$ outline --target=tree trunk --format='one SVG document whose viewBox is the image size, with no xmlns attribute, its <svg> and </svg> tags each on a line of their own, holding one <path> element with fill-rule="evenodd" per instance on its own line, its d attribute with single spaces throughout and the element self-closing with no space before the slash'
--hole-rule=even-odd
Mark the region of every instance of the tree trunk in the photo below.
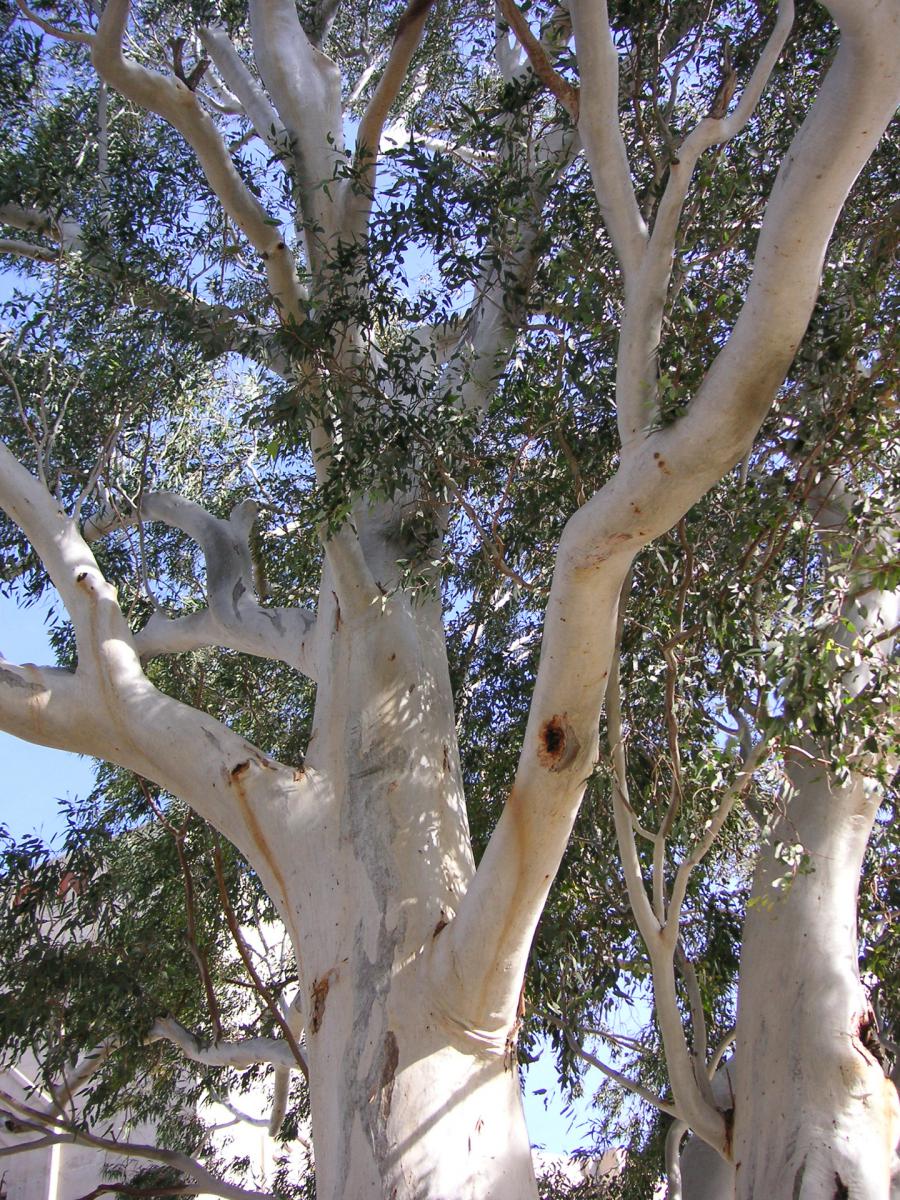
<svg viewBox="0 0 900 1200">
<path fill-rule="evenodd" d="M 467 1013 L 448 1012 L 430 979 L 431 949 L 454 914 L 474 871 L 456 744 L 454 719 L 439 601 L 410 602 L 402 592 L 352 615 L 343 614 L 326 578 L 319 617 L 330 631 L 327 667 L 321 671 L 307 770 L 320 769 L 327 784 L 304 838 L 301 870 L 285 872 L 304 994 L 318 1199 L 323 1200 L 465 1200 L 523 1200 L 537 1195 L 520 1094 L 512 1022 L 477 1029 L 478 998 Z"/>
<path fill-rule="evenodd" d="M 769 846 L 759 864 L 746 923 L 741 961 L 733 1150 L 737 1200 L 839 1200 L 885 1200 L 889 1196 L 900 1122 L 897 1093 L 879 1061 L 872 1013 L 857 968 L 856 898 L 862 861 L 881 795 L 874 781 L 857 774 L 841 785 L 832 777 L 820 747 L 810 741 L 787 763 L 793 794 L 772 842 L 800 843 L 808 854 L 810 870 L 777 887 L 789 870 Z"/>
</svg>

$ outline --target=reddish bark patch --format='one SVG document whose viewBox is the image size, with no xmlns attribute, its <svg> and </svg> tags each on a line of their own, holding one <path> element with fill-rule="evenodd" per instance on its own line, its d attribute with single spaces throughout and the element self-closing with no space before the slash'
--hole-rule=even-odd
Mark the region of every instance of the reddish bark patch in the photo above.
<svg viewBox="0 0 900 1200">
<path fill-rule="evenodd" d="M 436 938 L 449 923 L 446 915 L 442 912 L 431 937 Z"/>
<path fill-rule="evenodd" d="M 539 736 L 538 761 L 548 770 L 556 772 L 563 770 L 573 762 L 580 748 L 580 744 L 564 713 L 561 715 L 552 717 L 542 725 Z"/>
<path fill-rule="evenodd" d="M 249 760 L 237 764 L 230 772 L 231 777 L 233 780 L 237 779 L 248 771 L 250 766 Z"/>
<path fill-rule="evenodd" d="M 326 1001 L 330 985 L 330 978 L 331 972 L 328 972 L 320 978 L 314 981 L 311 991 L 312 1005 L 312 1013 L 310 1028 L 312 1033 L 317 1033 L 321 1025 L 324 1014 Z"/>
</svg>

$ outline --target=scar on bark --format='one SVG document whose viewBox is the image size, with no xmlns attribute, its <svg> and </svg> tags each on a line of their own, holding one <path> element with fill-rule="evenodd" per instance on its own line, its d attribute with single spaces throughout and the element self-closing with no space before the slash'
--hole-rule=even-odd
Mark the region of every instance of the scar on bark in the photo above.
<svg viewBox="0 0 900 1200">
<path fill-rule="evenodd" d="M 311 992 L 313 1004 L 313 1008 L 310 1028 L 312 1033 L 317 1033 L 321 1025 L 324 1014 L 326 1000 L 330 986 L 331 971 L 314 981 Z"/>
<path fill-rule="evenodd" d="M 848 1186 L 844 1182 L 839 1173 L 835 1172 L 834 1176 L 835 1184 L 835 1190 L 833 1196 L 833 1200 L 849 1200 L 850 1195 Z"/>
<path fill-rule="evenodd" d="M 727 1154 L 730 1155 L 732 1151 L 732 1147 L 734 1128 L 734 1121 L 735 1109 L 733 1105 L 723 1110 L 722 1115 L 725 1128 L 725 1149 Z"/>
<path fill-rule="evenodd" d="M 884 1047 L 879 1036 L 877 1022 L 874 1010 L 870 1007 L 858 1017 L 856 1041 L 874 1058 L 887 1074 L 888 1062 Z"/>
<path fill-rule="evenodd" d="M 443 910 L 441 910 L 441 915 L 433 931 L 432 937 L 436 938 L 449 923 L 449 921 Z"/>
<path fill-rule="evenodd" d="M 558 772 L 569 766 L 575 759 L 580 748 L 580 744 L 564 713 L 558 716 L 554 715 L 542 725 L 539 736 L 538 759 L 542 766 L 551 771 Z"/>
<path fill-rule="evenodd" d="M 399 1061 L 399 1048 L 396 1036 L 392 1030 L 388 1030 L 384 1039 L 382 1071 L 380 1081 L 380 1110 L 383 1119 L 390 1115 L 396 1072 Z"/>
</svg>

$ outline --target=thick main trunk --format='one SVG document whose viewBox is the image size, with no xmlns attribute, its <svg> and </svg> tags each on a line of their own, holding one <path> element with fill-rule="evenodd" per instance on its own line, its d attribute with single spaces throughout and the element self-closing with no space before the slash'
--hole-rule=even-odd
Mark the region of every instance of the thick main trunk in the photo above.
<svg viewBox="0 0 900 1200">
<path fill-rule="evenodd" d="M 315 725 L 306 769 L 324 779 L 321 801 L 302 834 L 301 865 L 286 874 L 304 993 L 318 1200 L 523 1200 L 537 1195 L 512 1043 L 514 1017 L 500 1029 L 471 1029 L 442 1007 L 430 970 L 432 948 L 455 913 L 474 871 L 456 747 L 453 708 L 438 604 L 412 604 L 400 593 L 351 619 L 338 611 L 336 598 L 326 585 L 320 618 L 332 629 L 327 667 L 320 678 Z"/>
<path fill-rule="evenodd" d="M 797 875 L 787 886 L 775 886 L 788 869 L 769 848 L 758 868 L 744 934 L 740 985 L 733 1150 L 736 1200 L 836 1200 L 888 1200 L 900 1122 L 897 1093 L 876 1057 L 873 1019 L 857 968 L 856 898 L 863 855 L 878 805 L 879 788 L 861 775 L 839 785 L 814 743 L 806 743 L 806 753 L 788 764 L 794 792 L 775 838 L 804 846 L 811 870 Z"/>
<path fill-rule="evenodd" d="M 348 977 L 343 988 L 339 976 L 330 988 L 317 1031 L 310 1038 L 310 1072 L 318 1200 L 526 1200 L 537 1195 L 523 1115 L 515 1059 L 490 1042 L 481 1046 L 473 1033 L 452 1026 L 429 993 L 426 961 L 420 957 L 391 979 Z"/>
</svg>

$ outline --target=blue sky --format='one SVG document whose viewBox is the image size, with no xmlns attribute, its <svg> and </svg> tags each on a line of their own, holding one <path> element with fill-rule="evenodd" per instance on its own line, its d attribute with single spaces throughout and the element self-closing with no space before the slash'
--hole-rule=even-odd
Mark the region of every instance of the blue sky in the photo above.
<svg viewBox="0 0 900 1200">
<path fill-rule="evenodd" d="M 93 775 L 91 760 L 67 753 L 33 745 L 5 733 L 0 733 L 0 761 L 2 768 L 0 779 L 0 820 L 14 836 L 37 832 L 46 838 L 61 827 L 57 799 L 84 795 L 91 788 Z M 55 662 L 44 622 L 47 612 L 46 605 L 36 605 L 29 609 L 19 609 L 13 600 L 0 596 L 0 654 L 12 663 L 33 662 L 41 666 Z"/>
</svg>

